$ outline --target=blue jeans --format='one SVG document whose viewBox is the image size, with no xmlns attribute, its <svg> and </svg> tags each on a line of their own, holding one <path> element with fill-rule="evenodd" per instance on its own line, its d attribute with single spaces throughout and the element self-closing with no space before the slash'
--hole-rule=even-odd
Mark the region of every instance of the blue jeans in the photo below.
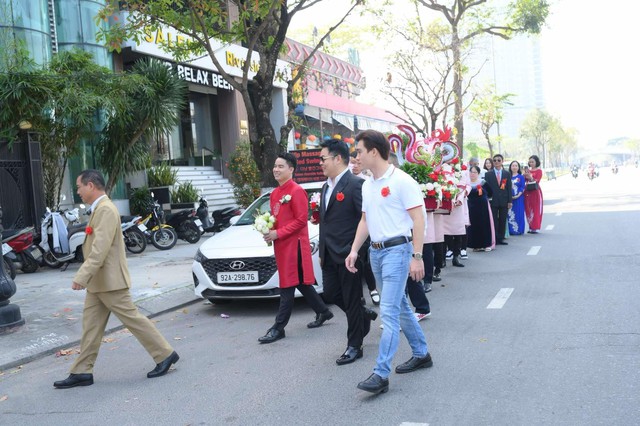
<svg viewBox="0 0 640 426">
<path fill-rule="evenodd" d="M 399 342 L 400 327 L 401 327 L 412 349 L 412 355 L 416 357 L 422 357 L 426 355 L 428 350 L 425 336 L 413 313 L 406 296 L 405 290 L 413 248 L 411 242 L 389 248 L 379 249 L 369 249 L 371 267 L 381 294 L 380 312 L 382 323 L 384 327 L 379 346 L 379 352 L 374 373 L 386 379 L 389 375 L 391 370 L 391 362 L 397 350 Z"/>
</svg>

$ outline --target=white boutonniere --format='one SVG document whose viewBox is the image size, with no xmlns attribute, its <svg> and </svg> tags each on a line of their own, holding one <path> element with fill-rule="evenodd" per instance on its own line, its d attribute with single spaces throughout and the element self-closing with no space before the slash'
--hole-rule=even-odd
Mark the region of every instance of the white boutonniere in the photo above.
<svg viewBox="0 0 640 426">
<path fill-rule="evenodd" d="M 288 195 L 284 195 L 280 200 L 280 204 L 284 204 L 288 203 L 291 199 L 291 195 L 287 194 Z"/>
</svg>

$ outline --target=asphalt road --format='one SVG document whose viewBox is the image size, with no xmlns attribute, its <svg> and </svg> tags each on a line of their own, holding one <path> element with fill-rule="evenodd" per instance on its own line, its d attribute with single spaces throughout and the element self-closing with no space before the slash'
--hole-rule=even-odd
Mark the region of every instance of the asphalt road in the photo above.
<svg viewBox="0 0 640 426">
<path fill-rule="evenodd" d="M 380 331 L 376 326 L 365 341 L 364 358 L 351 365 L 336 367 L 335 360 L 345 348 L 346 321 L 342 312 L 320 329 L 310 330 L 304 325 L 313 318 L 313 311 L 302 301 L 298 301 L 284 340 L 266 346 L 255 341 L 271 326 L 278 302 L 238 302 L 219 306 L 201 302 L 156 318 L 157 324 L 182 357 L 176 368 L 165 377 L 149 380 L 145 375 L 154 365 L 139 344 L 125 330 L 111 335 L 105 340 L 95 371 L 94 386 L 54 391 L 51 382 L 65 377 L 74 355 L 63 357 L 50 356 L 0 374 L 0 424 L 57 425 L 71 423 L 87 425 L 119 424 L 124 425 L 360 425 L 517 425 L 521 424 L 622 425 L 637 424 L 640 417 L 640 309 L 639 262 L 640 169 L 622 168 L 616 177 L 603 170 L 600 178 L 590 182 L 583 176 L 542 183 L 546 203 L 542 234 L 510 237 L 508 245 L 489 253 L 470 253 L 465 268 L 447 267 L 429 295 L 433 316 L 420 323 L 426 332 L 435 367 L 403 375 L 390 375 L 390 392 L 376 397 L 356 389 L 356 384 L 370 375 L 375 361 Z M 410 350 L 403 339 L 393 365 L 410 358 Z"/>
</svg>

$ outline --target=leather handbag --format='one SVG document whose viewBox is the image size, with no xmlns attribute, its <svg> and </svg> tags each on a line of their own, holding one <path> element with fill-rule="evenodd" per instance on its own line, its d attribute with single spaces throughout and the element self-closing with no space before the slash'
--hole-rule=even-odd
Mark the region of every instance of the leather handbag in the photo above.
<svg viewBox="0 0 640 426">
<path fill-rule="evenodd" d="M 538 183 L 534 181 L 535 182 L 527 182 L 525 186 L 525 190 L 528 191 L 532 191 L 540 189 Z"/>
</svg>

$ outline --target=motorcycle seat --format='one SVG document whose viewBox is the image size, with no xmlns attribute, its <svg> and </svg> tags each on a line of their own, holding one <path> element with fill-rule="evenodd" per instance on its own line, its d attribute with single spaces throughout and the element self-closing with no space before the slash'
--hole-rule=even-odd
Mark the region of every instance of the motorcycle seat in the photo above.
<svg viewBox="0 0 640 426">
<path fill-rule="evenodd" d="M 86 228 L 87 224 L 83 223 L 84 224 L 71 225 L 67 228 L 68 234 L 69 238 L 70 237 L 74 234 L 80 232 L 84 232 Z"/>
<path fill-rule="evenodd" d="M 126 223 L 132 221 L 136 216 L 120 216 L 121 218 L 121 223 Z"/>
</svg>

